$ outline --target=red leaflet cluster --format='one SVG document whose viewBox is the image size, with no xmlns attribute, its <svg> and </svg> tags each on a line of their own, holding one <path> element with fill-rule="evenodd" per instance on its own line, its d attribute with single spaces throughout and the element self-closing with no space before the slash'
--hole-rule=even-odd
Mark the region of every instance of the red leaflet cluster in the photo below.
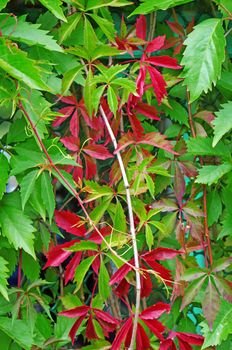
<svg viewBox="0 0 232 350">
<path fill-rule="evenodd" d="M 82 322 L 87 319 L 86 333 L 86 337 L 90 340 L 91 339 L 97 339 L 99 338 L 96 332 L 95 325 L 94 327 L 93 319 L 95 319 L 98 323 L 102 329 L 105 337 L 109 338 L 109 333 L 113 332 L 119 324 L 119 321 L 114 318 L 108 313 L 96 308 L 92 308 L 84 305 L 85 306 L 80 306 L 66 311 L 60 312 L 60 316 L 61 315 L 71 318 L 77 318 L 69 333 L 70 338 L 72 339 L 72 343 L 74 343 L 75 335 L 79 328 Z"/>
</svg>

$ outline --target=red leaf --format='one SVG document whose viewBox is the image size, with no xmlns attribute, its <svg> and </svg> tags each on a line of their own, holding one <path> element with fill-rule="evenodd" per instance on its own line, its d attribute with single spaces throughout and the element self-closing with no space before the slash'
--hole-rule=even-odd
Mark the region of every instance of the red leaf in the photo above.
<svg viewBox="0 0 232 350">
<path fill-rule="evenodd" d="M 146 17 L 144 15 L 140 15 L 138 19 L 136 21 L 136 36 L 141 39 L 144 40 L 146 40 Z"/>
<path fill-rule="evenodd" d="M 85 319 L 86 315 L 83 315 L 79 317 L 79 318 L 74 324 L 70 330 L 69 335 L 70 339 L 71 337 L 72 343 L 73 344 L 74 344 L 75 338 L 76 333 L 80 326 L 83 320 Z"/>
<path fill-rule="evenodd" d="M 147 297 L 151 294 L 152 288 L 153 284 L 152 286 L 152 281 L 149 274 L 150 273 L 144 272 L 142 276 L 141 277 L 141 297 Z"/>
<path fill-rule="evenodd" d="M 140 97 L 142 96 L 144 92 L 144 88 L 146 75 L 146 70 L 144 66 L 142 65 L 141 64 L 138 76 L 136 83 L 137 87 L 137 92 Z"/>
<path fill-rule="evenodd" d="M 72 105 L 76 105 L 77 103 L 76 97 L 71 95 L 72 96 L 61 97 L 61 98 L 60 100 L 64 103 Z"/>
<path fill-rule="evenodd" d="M 189 344 L 185 342 L 180 339 L 178 339 L 179 344 L 180 348 L 180 350 L 192 350 L 191 344 L 190 346 Z"/>
<path fill-rule="evenodd" d="M 53 127 L 56 127 L 62 124 L 67 118 L 71 116 L 75 109 L 76 108 L 72 107 L 68 106 L 70 107 L 65 107 L 60 109 L 59 112 L 60 114 L 64 114 L 63 115 L 62 117 L 57 117 L 53 123 L 52 124 Z"/>
<path fill-rule="evenodd" d="M 55 220 L 58 226 L 63 229 L 67 232 L 77 236 L 84 236 L 86 232 L 86 230 L 80 218 L 75 214 L 69 211 L 61 211 L 55 210 Z"/>
<path fill-rule="evenodd" d="M 132 326 L 132 318 L 130 317 L 124 324 L 120 329 L 116 335 L 116 336 L 112 344 L 111 349 L 112 350 L 119 350 L 121 349 L 121 345 L 125 339 L 128 333 Z"/>
<path fill-rule="evenodd" d="M 89 144 L 83 148 L 83 151 L 92 157 L 98 159 L 103 160 L 111 158 L 113 158 L 113 156 L 108 150 L 105 146 L 96 144 Z"/>
<path fill-rule="evenodd" d="M 159 247 L 149 252 L 142 255 L 146 260 L 147 262 L 147 259 L 162 260 L 172 259 L 178 255 L 179 254 L 183 254 L 184 252 L 182 251 L 169 248 L 161 247 Z"/>
<path fill-rule="evenodd" d="M 139 350 L 150 350 L 150 341 L 143 327 L 139 324 L 138 325 L 136 339 L 136 349 Z"/>
<path fill-rule="evenodd" d="M 159 350 L 176 350 L 176 347 L 174 343 L 171 339 L 166 339 L 160 343 L 160 345 Z"/>
<path fill-rule="evenodd" d="M 102 243 L 102 239 L 96 230 L 94 230 L 91 234 L 89 238 L 89 240 L 95 243 L 100 244 Z M 104 237 L 110 235 L 112 232 L 112 228 L 108 226 L 106 226 L 100 229 L 99 230 L 103 237 L 104 235 Z"/>
<path fill-rule="evenodd" d="M 124 277 L 128 274 L 128 272 L 132 270 L 132 267 L 126 264 L 124 264 L 111 276 L 110 283 L 108 284 L 112 285 L 112 284 L 121 282 Z M 130 264 L 133 264 L 134 262 L 133 258 L 132 260 L 129 261 Z"/>
<path fill-rule="evenodd" d="M 143 128 L 141 123 L 139 119 L 138 119 L 134 113 L 129 113 L 128 116 L 131 126 L 133 131 L 136 136 L 137 137 L 141 137 L 144 132 L 144 128 Z"/>
<path fill-rule="evenodd" d="M 99 339 L 99 338 L 95 330 L 94 324 L 93 323 L 92 314 L 90 314 L 86 329 L 86 335 L 87 339 Z"/>
<path fill-rule="evenodd" d="M 119 321 L 117 320 L 108 313 L 105 312 L 101 310 L 97 309 L 93 309 L 94 312 L 98 320 L 103 320 L 105 322 L 112 324 L 112 325 L 117 326 L 119 323 Z"/>
<path fill-rule="evenodd" d="M 167 94 L 166 87 L 166 83 L 161 73 L 156 69 L 152 67 L 148 66 L 146 67 L 150 75 L 151 81 L 152 81 L 152 85 L 154 89 L 158 103 L 159 104 L 160 104 L 162 100 Z"/>
<path fill-rule="evenodd" d="M 88 156 L 89 155 L 84 155 L 85 163 L 85 178 L 88 180 L 93 179 L 95 176 L 97 172 L 97 166 L 95 160 Z"/>
<path fill-rule="evenodd" d="M 150 319 L 150 320 L 159 318 L 162 314 L 166 312 L 169 313 L 171 308 L 170 309 L 170 305 L 162 302 L 158 302 L 158 303 L 154 305 L 149 307 L 143 311 L 141 312 L 139 317 L 144 320 L 146 319 Z"/>
<path fill-rule="evenodd" d="M 165 135 L 162 134 L 158 132 L 151 132 L 146 134 L 136 142 L 138 143 L 136 144 L 147 144 L 152 145 L 159 148 L 163 149 L 173 154 L 177 154 L 175 155 L 179 154 L 173 150 L 173 146 L 170 141 L 167 140 Z"/>
<path fill-rule="evenodd" d="M 178 203 L 180 207 L 181 209 L 182 207 L 182 203 L 183 197 L 185 193 L 185 188 L 186 188 L 184 176 L 178 164 L 179 163 L 175 163 L 175 167 L 174 184 L 174 192 L 177 199 Z"/>
<path fill-rule="evenodd" d="M 50 266 L 56 267 L 57 266 L 58 266 L 69 257 L 72 253 L 73 252 L 64 250 L 64 248 L 68 248 L 75 244 L 76 243 L 80 241 L 78 240 L 72 240 L 74 241 L 63 243 L 65 244 L 58 245 L 51 248 L 46 255 L 47 259 L 47 261 L 43 269 L 45 269 Z"/>
<path fill-rule="evenodd" d="M 152 259 L 145 259 L 145 258 L 142 260 L 146 261 L 146 262 L 154 271 L 160 275 L 160 277 L 164 279 L 167 285 L 172 285 L 172 277 L 170 271 L 163 266 Z"/>
<path fill-rule="evenodd" d="M 117 285 L 118 286 L 114 289 L 114 293 L 118 296 L 121 297 L 127 295 L 128 295 L 129 289 L 130 289 L 130 285 L 125 278 Z"/>
<path fill-rule="evenodd" d="M 183 27 L 178 23 L 175 22 L 175 23 L 168 21 L 166 21 L 166 22 L 172 31 L 176 34 L 180 36 L 184 36 L 185 34 Z"/>
<path fill-rule="evenodd" d="M 164 45 L 165 40 L 166 36 L 164 34 L 163 36 L 159 36 L 154 39 L 150 42 L 149 43 L 146 48 L 145 52 L 148 53 L 149 53 L 160 50 Z"/>
<path fill-rule="evenodd" d="M 159 116 L 158 118 L 158 113 L 155 107 L 149 105 L 142 102 L 138 102 L 135 108 L 135 110 L 136 112 L 146 116 L 147 117 L 153 120 L 160 120 Z"/>
<path fill-rule="evenodd" d="M 161 340 L 163 340 L 163 337 L 161 333 L 163 333 L 165 329 L 164 325 L 160 322 L 154 319 L 152 320 L 143 319 L 143 321 L 151 331 L 153 333 Z"/>
<path fill-rule="evenodd" d="M 79 116 L 77 112 L 77 110 L 74 111 L 76 112 L 74 112 L 70 121 L 70 131 L 73 136 L 77 138 L 79 134 Z"/>
<path fill-rule="evenodd" d="M 79 149 L 79 139 L 73 136 L 70 136 L 62 138 L 60 140 L 64 145 L 66 148 L 72 151 L 77 152 Z"/>
<path fill-rule="evenodd" d="M 65 316 L 69 318 L 73 318 L 82 316 L 86 316 L 90 308 L 88 306 L 84 305 L 83 306 L 79 306 L 71 309 L 60 312 L 59 315 L 61 315 Z"/>
<path fill-rule="evenodd" d="M 182 332 L 175 332 L 175 334 L 177 337 L 177 338 L 182 340 L 193 345 L 197 345 L 201 346 L 202 345 L 204 341 L 204 337 L 200 335 L 188 333 Z"/>
<path fill-rule="evenodd" d="M 76 252 L 74 256 L 70 261 L 69 263 L 66 267 L 64 276 L 65 280 L 65 284 L 66 286 L 68 282 L 74 278 L 75 272 L 76 269 L 80 262 L 82 254 L 82 252 Z"/>
<path fill-rule="evenodd" d="M 179 65 L 178 64 L 177 59 L 167 56 L 153 56 L 155 57 L 150 57 L 145 60 L 148 63 L 154 64 L 156 66 L 164 67 L 174 69 L 179 69 L 183 68 Z"/>
</svg>

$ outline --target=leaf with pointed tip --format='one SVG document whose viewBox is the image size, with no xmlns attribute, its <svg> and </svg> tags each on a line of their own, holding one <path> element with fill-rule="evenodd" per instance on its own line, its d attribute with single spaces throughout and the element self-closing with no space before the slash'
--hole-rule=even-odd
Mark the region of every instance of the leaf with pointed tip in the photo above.
<svg viewBox="0 0 232 350">
<path fill-rule="evenodd" d="M 161 0 L 163 1 L 157 0 L 152 0 L 154 1 L 146 0 L 141 0 L 144 2 L 138 6 L 130 15 L 131 16 L 138 14 L 146 14 L 159 10 L 166 10 L 166 9 L 180 5 L 193 1 L 194 0 Z"/>
<path fill-rule="evenodd" d="M 81 71 L 83 68 L 83 66 L 81 65 L 79 65 L 73 68 L 68 71 L 66 71 L 63 77 L 62 82 L 62 94 L 66 94 L 66 93 L 69 89 L 77 76 Z"/>
<path fill-rule="evenodd" d="M 7 278 L 9 278 L 9 271 L 7 267 L 8 263 L 1 255 L 0 257 L 0 268 L 1 272 L 0 279 L 0 292 L 4 297 L 7 300 L 9 300 L 7 289 L 7 283 L 8 285 Z"/>
<path fill-rule="evenodd" d="M 37 45 L 45 48 L 51 51 L 63 52 L 63 49 L 60 47 L 52 36 L 48 35 L 48 31 L 40 29 L 40 24 L 35 24 L 25 21 L 27 17 L 22 16 L 17 19 L 17 25 L 15 25 L 15 19 L 3 13 L 0 17 L 0 23 L 2 35 L 8 36 L 13 40 L 17 41 L 22 42 L 28 45 Z"/>
<path fill-rule="evenodd" d="M 221 344 L 224 339 L 225 341 L 232 332 L 232 324 L 231 320 L 232 316 L 232 305 L 229 303 L 223 300 L 221 300 L 220 307 L 219 311 L 214 322 L 212 331 L 211 332 L 209 331 L 205 336 L 205 340 L 202 349 L 205 349 L 211 346 L 216 346 Z"/>
<path fill-rule="evenodd" d="M 192 281 L 204 276 L 206 273 L 207 272 L 199 268 L 189 268 L 182 274 L 181 279 L 181 280 L 188 281 Z"/>
<path fill-rule="evenodd" d="M 221 19 L 215 18 L 211 18 L 203 21 L 194 27 L 194 30 L 188 36 L 184 44 L 187 46 L 184 52 L 184 56 L 180 64 L 185 67 L 180 77 L 184 78 L 184 83 L 190 92 L 190 102 L 195 101 L 203 92 L 207 92 L 212 88 L 212 84 L 215 84 L 220 77 L 222 64 L 225 58 L 225 47 L 226 41 L 224 37 L 224 32 Z"/>
<path fill-rule="evenodd" d="M 47 8 L 48 10 L 52 12 L 54 16 L 61 20 L 65 22 L 67 21 L 64 15 L 61 7 L 62 3 L 60 0 L 39 0 L 41 4 Z"/>
<path fill-rule="evenodd" d="M 114 41 L 115 35 L 115 31 L 114 24 L 112 23 L 108 20 L 95 14 L 90 14 L 90 15 L 100 28 L 101 30 L 110 41 Z"/>
<path fill-rule="evenodd" d="M 83 282 L 84 278 L 90 267 L 94 261 L 96 257 L 95 255 L 87 258 L 80 263 L 76 270 L 75 275 L 76 286 L 75 291 L 78 291 L 80 288 Z"/>
<path fill-rule="evenodd" d="M 215 147 L 223 136 L 232 129 L 232 116 L 231 118 L 232 110 L 232 101 L 228 101 L 228 102 L 220 106 L 223 107 L 217 112 L 215 112 L 216 116 L 216 117 L 213 121 L 214 128 L 214 132 L 213 147 Z"/>
<path fill-rule="evenodd" d="M 227 301 L 231 303 L 232 303 L 232 283 L 224 278 L 217 275 L 213 275 L 214 281 L 217 288 L 217 289 L 222 297 Z"/>
<path fill-rule="evenodd" d="M 5 191 L 9 176 L 9 164 L 7 159 L 3 153 L 0 153 L 0 188 L 0 200 L 1 200 Z"/>
<path fill-rule="evenodd" d="M 201 289 L 202 286 L 207 276 L 206 275 L 204 276 L 199 278 L 194 281 L 189 285 L 185 291 L 184 298 L 183 296 L 181 307 L 181 311 L 189 304 L 193 301 Z"/>
<path fill-rule="evenodd" d="M 22 348 L 26 350 L 30 350 L 32 348 L 33 340 L 33 335 L 29 332 L 28 331 L 28 325 L 22 320 L 15 320 L 13 324 L 12 325 L 12 321 L 13 320 L 8 317 L 0 317 L 0 330 L 9 336 L 12 340 L 14 342 L 20 346 L 20 348 Z"/>
<path fill-rule="evenodd" d="M 202 156 L 219 156 L 223 158 L 228 157 L 226 158 L 230 158 L 230 153 L 227 146 L 223 143 L 221 142 L 216 145 L 216 147 L 213 147 L 212 144 L 213 141 L 212 138 L 208 137 L 197 136 L 196 138 L 191 138 L 187 141 L 187 145 L 188 151 L 191 155 Z"/>
<path fill-rule="evenodd" d="M 16 194 L 13 193 L 8 195 L 3 198 L 1 202 L 0 219 L 0 225 L 2 229 L 2 233 L 16 249 L 22 248 L 24 250 L 34 258 L 35 258 L 34 246 L 33 242 L 34 238 L 34 227 L 32 226 L 32 222 L 26 214 L 21 210 L 16 207 L 12 202 L 12 198 L 15 198 Z M 17 194 L 18 199 L 19 194 Z"/>
<path fill-rule="evenodd" d="M 83 251 L 91 250 L 92 251 L 98 251 L 98 245 L 93 242 L 89 241 L 81 241 L 79 242 L 74 244 L 70 247 L 65 249 L 72 252 Z"/>
<path fill-rule="evenodd" d="M 199 170 L 199 174 L 196 179 L 195 182 L 203 184 L 212 185 L 213 183 L 217 183 L 220 178 L 232 170 L 232 164 L 224 162 L 226 163 L 219 165 L 208 165 L 204 166 Z"/>
<path fill-rule="evenodd" d="M 12 44 L 7 43 L 4 38 L 0 38 L 0 50 L 1 54 L 0 61 L 0 68 L 6 71 L 12 77 L 22 81 L 30 87 L 34 89 L 50 91 L 50 89 L 45 83 L 42 79 L 42 77 L 40 73 L 41 69 L 40 67 L 36 65 L 36 61 L 29 58 L 26 53 L 18 48 Z"/>
<path fill-rule="evenodd" d="M 48 173 L 44 171 L 41 175 L 41 191 L 42 189 L 41 195 L 42 199 L 48 213 L 49 219 L 51 223 L 53 216 L 55 208 L 55 200 L 52 183 L 50 182 L 52 181 L 51 178 Z"/>
<path fill-rule="evenodd" d="M 67 22 L 62 24 L 60 27 L 58 31 L 59 37 L 59 41 L 58 39 L 59 44 L 63 43 L 72 33 L 76 28 L 81 18 L 81 13 L 79 12 L 77 12 L 73 14 L 69 16 L 68 15 Z"/>
<path fill-rule="evenodd" d="M 86 231 L 85 226 L 84 226 L 82 221 L 79 216 L 76 215 L 76 214 L 69 211 L 64 211 L 66 210 L 61 211 L 55 210 L 55 218 L 56 224 L 67 232 L 72 234 L 76 236 L 81 236 L 85 235 Z"/>
<path fill-rule="evenodd" d="M 220 297 L 213 283 L 212 282 L 210 277 L 209 276 L 208 283 L 208 284 L 206 288 L 204 298 L 202 303 L 202 307 L 203 313 L 209 324 L 210 330 L 212 330 L 213 323 L 215 319 L 219 309 L 220 305 Z"/>
<path fill-rule="evenodd" d="M 103 259 L 101 259 L 100 269 L 99 270 L 98 283 L 98 287 L 100 295 L 103 301 L 106 301 L 110 294 L 110 288 L 109 284 L 110 278 L 108 272 L 104 263 Z"/>
<path fill-rule="evenodd" d="M 24 210 L 25 205 L 27 202 L 34 188 L 35 183 L 38 175 L 38 170 L 33 170 L 23 177 L 22 181 L 20 183 L 20 190 L 22 202 L 22 207 Z"/>
<path fill-rule="evenodd" d="M 114 115 L 115 117 L 116 115 L 117 110 L 118 108 L 118 100 L 116 94 L 114 90 L 111 86 L 109 86 L 107 92 L 107 101 L 109 105 L 110 109 Z"/>
</svg>

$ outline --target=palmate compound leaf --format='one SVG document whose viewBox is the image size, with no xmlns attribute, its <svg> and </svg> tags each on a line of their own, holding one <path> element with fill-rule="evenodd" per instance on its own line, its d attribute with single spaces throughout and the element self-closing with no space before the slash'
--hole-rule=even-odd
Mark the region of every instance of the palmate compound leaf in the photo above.
<svg viewBox="0 0 232 350">
<path fill-rule="evenodd" d="M 52 36 L 48 35 L 48 31 L 40 29 L 40 24 L 33 24 L 29 22 L 26 22 L 26 16 L 19 17 L 17 21 L 17 25 L 16 26 L 15 18 L 11 17 L 7 14 L 0 14 L 0 24 L 3 37 L 4 36 L 10 37 L 13 40 L 17 41 L 22 42 L 29 45 L 38 45 L 43 47 L 49 50 L 54 51 L 63 52 L 63 49 L 57 44 L 55 39 Z"/>
<path fill-rule="evenodd" d="M 184 56 L 180 64 L 185 67 L 180 77 L 184 78 L 184 85 L 186 85 L 190 93 L 190 102 L 194 101 L 200 96 L 202 92 L 206 92 L 212 88 L 212 84 L 216 84 L 217 80 L 221 74 L 221 67 L 225 57 L 225 46 L 226 42 L 224 37 L 224 33 L 221 19 L 212 18 L 204 21 L 194 27 L 194 31 L 189 34 L 184 44 L 187 46 L 184 52 Z"/>
<path fill-rule="evenodd" d="M 33 247 L 34 233 L 33 235 L 34 229 L 32 225 L 32 221 L 24 213 L 20 208 L 20 205 L 15 204 L 20 203 L 19 198 L 19 192 L 6 195 L 0 203 L 1 208 L 0 213 L 0 224 L 2 232 L 2 235 L 6 237 L 16 250 L 21 248 L 35 259 L 34 245 Z"/>
<path fill-rule="evenodd" d="M 25 84 L 34 89 L 43 90 L 49 91 L 50 89 L 45 83 L 42 79 L 40 72 L 41 68 L 37 66 L 35 61 L 29 58 L 26 53 L 18 48 L 10 42 L 7 41 L 0 37 L 0 50 L 1 54 L 0 59 L 0 68 L 7 72 L 12 77 L 24 82 Z"/>
<path fill-rule="evenodd" d="M 213 122 L 214 128 L 214 130 L 213 147 L 215 147 L 223 136 L 232 129 L 232 100 L 221 106 L 223 108 L 219 110 L 219 111 L 215 113 L 216 117 Z"/>
</svg>

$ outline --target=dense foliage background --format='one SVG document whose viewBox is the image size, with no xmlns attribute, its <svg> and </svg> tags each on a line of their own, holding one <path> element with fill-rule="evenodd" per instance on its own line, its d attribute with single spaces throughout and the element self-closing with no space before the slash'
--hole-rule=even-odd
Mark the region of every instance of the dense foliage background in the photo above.
<svg viewBox="0 0 232 350">
<path fill-rule="evenodd" d="M 232 278 L 231 274 L 232 226 L 232 162 L 231 158 L 232 118 L 232 0 L 144 0 L 140 1 L 116 0 L 0 0 L 0 298 L 0 347 L 5 350 L 34 349 L 131 349 L 144 350 L 148 349 L 171 350 L 211 349 L 232 350 Z"/>
</svg>

